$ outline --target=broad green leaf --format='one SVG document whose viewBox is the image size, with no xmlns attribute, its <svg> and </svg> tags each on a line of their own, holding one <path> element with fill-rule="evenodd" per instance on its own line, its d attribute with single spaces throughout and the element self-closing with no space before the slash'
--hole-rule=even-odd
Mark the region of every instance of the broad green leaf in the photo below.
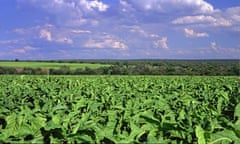
<svg viewBox="0 0 240 144">
<path fill-rule="evenodd" d="M 60 104 L 52 108 L 52 112 L 54 112 L 58 110 L 62 110 L 67 109 L 67 106 L 66 105 L 62 105 Z"/>
<path fill-rule="evenodd" d="M 222 105 L 224 101 L 224 98 L 220 97 L 217 102 L 217 111 L 219 115 L 222 113 Z"/>
<path fill-rule="evenodd" d="M 196 126 L 196 129 L 195 130 L 196 136 L 198 140 L 198 144 L 206 144 L 205 136 L 204 135 L 204 131 L 202 127 L 200 126 Z"/>
<path fill-rule="evenodd" d="M 135 139 L 139 133 L 141 129 L 141 128 L 136 125 L 133 121 L 130 121 L 130 125 L 131 131 L 129 138 L 130 139 L 135 140 Z"/>
<path fill-rule="evenodd" d="M 240 118 L 240 103 L 236 105 L 234 112 L 234 116 L 238 118 L 239 120 Z"/>
<path fill-rule="evenodd" d="M 224 77 L 166 76 L 92 76 L 25 76 L 21 80 L 20 76 L 5 76 L 0 76 L 0 143 L 43 143 L 49 140 L 52 143 L 149 143 L 171 143 L 175 144 L 196 143 L 202 144 L 206 143 L 219 144 L 239 143 L 240 136 L 239 83 L 239 78 L 235 77 Z"/>
<path fill-rule="evenodd" d="M 159 143 L 158 139 L 157 138 L 157 130 L 152 129 L 151 131 L 150 129 L 150 131 L 147 138 L 148 143 Z"/>
<path fill-rule="evenodd" d="M 211 144 L 216 144 L 221 143 L 225 144 L 226 142 L 226 144 L 234 142 L 235 143 L 240 143 L 240 141 L 239 137 L 237 137 L 233 131 L 225 129 L 225 130 L 218 132 L 212 134 L 211 137 L 212 137 L 210 143 Z"/>
<path fill-rule="evenodd" d="M 46 123 L 46 117 L 45 119 L 42 115 L 38 114 L 37 113 L 36 117 L 32 118 L 31 121 L 31 125 L 34 130 L 38 130 L 43 127 L 45 127 Z"/>
<path fill-rule="evenodd" d="M 24 124 L 23 125 L 19 127 L 18 132 L 19 135 L 23 136 L 23 137 L 27 135 L 34 134 L 35 131 L 32 129 L 30 125 Z"/>
<path fill-rule="evenodd" d="M 77 142 L 80 143 L 94 143 L 93 139 L 88 135 L 84 134 L 83 134 L 79 136 L 78 136 L 77 140 L 78 138 Z"/>
<path fill-rule="evenodd" d="M 182 120 L 186 118 L 185 117 L 186 113 L 184 109 L 182 109 L 179 114 L 178 119 L 178 120 Z"/>
<path fill-rule="evenodd" d="M 160 124 L 158 119 L 155 118 L 153 114 L 153 112 L 149 111 L 145 111 L 141 113 L 140 114 L 140 118 L 144 118 L 146 121 L 147 122 L 157 125 Z"/>
</svg>

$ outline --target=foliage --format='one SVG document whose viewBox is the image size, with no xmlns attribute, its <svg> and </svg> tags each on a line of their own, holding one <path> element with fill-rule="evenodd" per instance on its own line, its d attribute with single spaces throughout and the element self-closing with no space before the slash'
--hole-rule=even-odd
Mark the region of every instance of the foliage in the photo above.
<svg viewBox="0 0 240 144">
<path fill-rule="evenodd" d="M 0 74 L 27 74 L 31 75 L 33 74 L 37 75 L 41 74 L 42 75 L 46 74 L 55 75 L 197 75 L 220 76 L 240 76 L 240 60 L 188 60 L 190 61 L 184 60 L 175 61 L 173 60 L 144 60 L 140 61 L 131 60 L 107 61 L 99 60 L 93 61 L 87 60 L 89 61 L 63 61 L 41 62 L 43 61 L 36 62 L 30 61 L 26 62 L 22 61 L 14 62 L 0 62 Z"/>
<path fill-rule="evenodd" d="M 207 144 L 205 143 L 215 144 L 224 143 L 222 144 L 240 143 L 240 79 L 237 77 L 185 77 L 169 76 L 163 77 L 149 76 L 66 76 L 1 76 L 0 87 L 0 143 L 137 143 L 166 143 L 181 144 L 192 143 Z"/>
</svg>

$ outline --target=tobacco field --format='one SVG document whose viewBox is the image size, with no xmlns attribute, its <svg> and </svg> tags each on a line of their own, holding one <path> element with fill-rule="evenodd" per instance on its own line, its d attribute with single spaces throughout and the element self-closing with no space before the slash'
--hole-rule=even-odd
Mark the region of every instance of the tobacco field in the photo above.
<svg viewBox="0 0 240 144">
<path fill-rule="evenodd" d="M 198 144 L 240 144 L 240 77 L 228 77 L 184 76 L 180 77 L 176 76 L 23 76 L 11 76 L 5 75 L 0 77 L 0 143 L 100 143 L 113 144 L 125 143 L 138 144 L 143 143 Z"/>
</svg>

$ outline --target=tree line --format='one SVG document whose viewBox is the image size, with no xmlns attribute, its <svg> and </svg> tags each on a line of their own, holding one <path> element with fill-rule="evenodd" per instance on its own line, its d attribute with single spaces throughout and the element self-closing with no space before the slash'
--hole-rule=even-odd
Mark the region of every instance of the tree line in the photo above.
<svg viewBox="0 0 240 144">
<path fill-rule="evenodd" d="M 0 74 L 20 74 L 39 75 L 43 75 L 47 74 L 52 75 L 203 75 L 216 76 L 225 75 L 240 76 L 240 65 L 239 61 L 118 61 L 114 62 L 104 62 L 104 64 L 112 64 L 108 67 L 101 67 L 94 69 L 88 67 L 82 68 L 72 69 L 68 66 L 63 66 L 57 69 L 32 68 L 28 67 L 21 68 L 7 67 L 0 67 Z"/>
</svg>

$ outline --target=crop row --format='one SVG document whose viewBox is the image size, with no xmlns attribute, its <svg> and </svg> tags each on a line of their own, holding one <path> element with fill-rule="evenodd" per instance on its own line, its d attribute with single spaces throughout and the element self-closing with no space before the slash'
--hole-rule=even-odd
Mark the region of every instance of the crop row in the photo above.
<svg viewBox="0 0 240 144">
<path fill-rule="evenodd" d="M 240 143 L 240 79 L 237 77 L 184 77 L 168 76 L 164 77 L 152 76 L 71 76 L 65 77 L 61 76 L 1 76 L 0 85 L 0 143 L 98 143 L 174 143 L 178 144 L 195 143 L 203 144 L 208 143 L 214 144 L 221 143 Z"/>
</svg>

